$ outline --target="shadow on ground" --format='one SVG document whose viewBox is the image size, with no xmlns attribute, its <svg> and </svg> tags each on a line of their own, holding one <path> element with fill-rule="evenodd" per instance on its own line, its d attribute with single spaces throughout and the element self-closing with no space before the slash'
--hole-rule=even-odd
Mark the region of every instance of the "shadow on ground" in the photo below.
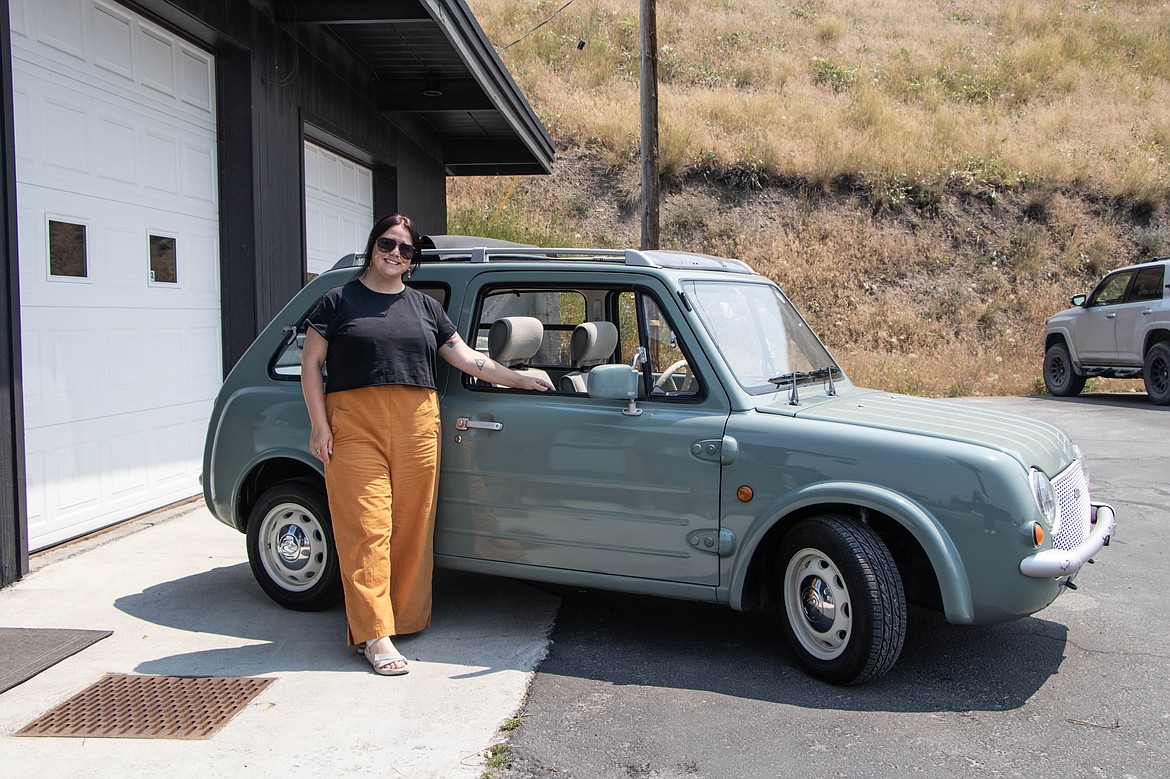
<svg viewBox="0 0 1170 779">
<path fill-rule="evenodd" d="M 187 675 L 249 675 L 287 671 L 332 671 L 369 673 L 367 662 L 345 645 L 346 627 L 344 609 L 340 603 L 323 612 L 300 612 L 284 609 L 265 596 L 254 581 L 248 565 L 242 562 L 150 586 L 142 592 L 116 599 L 116 608 L 148 623 L 197 634 L 214 634 L 240 640 L 242 645 L 187 652 L 144 662 L 134 669 L 140 673 Z M 441 570 L 435 574 L 432 627 L 421 633 L 395 640 L 406 657 L 483 669 L 470 672 L 460 667 L 456 676 L 479 675 L 518 668 L 531 669 L 515 651 L 520 644 L 531 644 L 533 635 L 541 639 L 550 627 L 556 604 L 550 595 L 514 581 Z"/>
<path fill-rule="evenodd" d="M 820 709 L 906 712 L 1008 710 L 1020 707 L 1061 667 L 1067 640 L 1066 626 L 1032 617 L 1001 625 L 973 627 L 950 626 L 939 613 L 911 608 L 907 640 L 898 664 L 886 675 L 861 687 L 834 687 L 807 676 L 785 643 L 775 612 L 741 613 L 719 606 L 587 590 L 564 590 L 550 654 L 539 670 L 541 674 L 583 678 L 613 684 L 700 690 L 728 696 Z"/>
</svg>

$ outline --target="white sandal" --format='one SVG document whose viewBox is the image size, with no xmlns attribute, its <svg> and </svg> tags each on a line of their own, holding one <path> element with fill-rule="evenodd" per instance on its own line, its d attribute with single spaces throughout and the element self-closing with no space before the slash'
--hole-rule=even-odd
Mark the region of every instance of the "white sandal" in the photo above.
<svg viewBox="0 0 1170 779">
<path fill-rule="evenodd" d="M 406 675 L 409 671 L 407 658 L 399 654 L 384 653 L 380 654 L 374 654 L 368 649 L 368 642 L 355 647 L 357 652 L 365 656 L 375 672 L 381 675 L 393 676 Z M 395 668 L 393 664 L 402 662 L 402 667 Z"/>
</svg>

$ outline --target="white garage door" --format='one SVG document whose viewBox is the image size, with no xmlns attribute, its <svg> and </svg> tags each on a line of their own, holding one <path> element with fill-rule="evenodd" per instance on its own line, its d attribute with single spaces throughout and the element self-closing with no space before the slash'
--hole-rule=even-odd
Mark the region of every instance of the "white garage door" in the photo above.
<svg viewBox="0 0 1170 779">
<path fill-rule="evenodd" d="M 331 268 L 344 255 L 363 252 L 373 221 L 372 173 L 369 169 L 306 140 L 304 152 L 307 270 L 310 275 L 315 275 Z"/>
<path fill-rule="evenodd" d="M 203 439 L 210 406 L 221 379 L 214 62 L 212 56 L 116 4 L 99 0 L 11 0 L 23 367 L 30 549 L 39 549 L 197 493 Z"/>
</svg>

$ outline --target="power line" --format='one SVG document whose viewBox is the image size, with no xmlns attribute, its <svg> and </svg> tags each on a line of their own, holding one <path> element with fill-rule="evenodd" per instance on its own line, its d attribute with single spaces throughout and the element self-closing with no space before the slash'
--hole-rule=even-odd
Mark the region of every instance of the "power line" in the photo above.
<svg viewBox="0 0 1170 779">
<path fill-rule="evenodd" d="M 575 1 L 573 0 L 568 0 L 564 5 L 543 21 L 527 32 L 519 38 L 501 48 L 500 51 L 504 51 L 528 37 L 549 22 Z"/>
</svg>

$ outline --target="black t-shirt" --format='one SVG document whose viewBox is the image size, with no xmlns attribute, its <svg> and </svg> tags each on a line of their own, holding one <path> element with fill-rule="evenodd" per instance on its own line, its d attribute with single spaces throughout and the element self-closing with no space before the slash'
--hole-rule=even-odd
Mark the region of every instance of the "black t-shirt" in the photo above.
<svg viewBox="0 0 1170 779">
<path fill-rule="evenodd" d="M 439 303 L 431 297 L 408 287 L 403 292 L 390 294 L 373 291 L 357 279 L 324 294 L 307 317 L 307 323 L 328 341 L 326 393 L 372 386 L 394 384 L 434 388 L 435 360 L 438 348 L 456 333 L 456 329 Z"/>
</svg>

